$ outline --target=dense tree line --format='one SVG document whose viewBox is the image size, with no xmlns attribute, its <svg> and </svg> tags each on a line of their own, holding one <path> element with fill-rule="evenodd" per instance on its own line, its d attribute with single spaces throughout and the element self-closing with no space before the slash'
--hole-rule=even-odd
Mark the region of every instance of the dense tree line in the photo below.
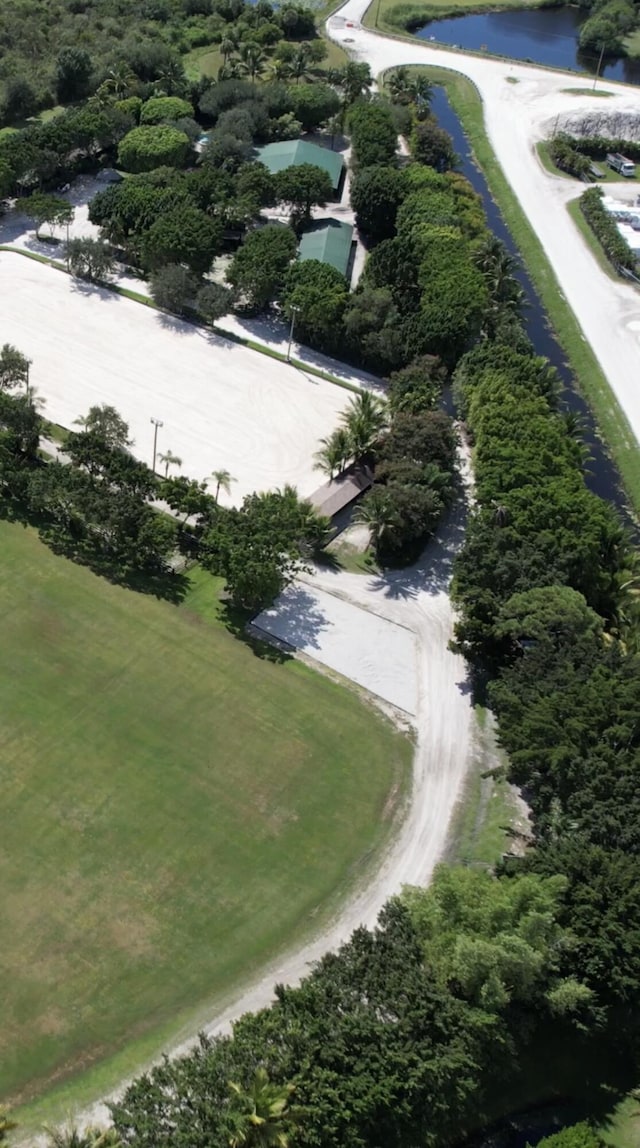
<svg viewBox="0 0 640 1148">
<path fill-rule="evenodd" d="M 602 203 L 603 193 L 599 186 L 587 189 L 581 196 L 579 203 L 581 212 L 600 244 L 607 258 L 617 270 L 623 268 L 633 271 L 637 271 L 637 256 L 618 229 L 613 215 L 607 211 Z"/>
</svg>

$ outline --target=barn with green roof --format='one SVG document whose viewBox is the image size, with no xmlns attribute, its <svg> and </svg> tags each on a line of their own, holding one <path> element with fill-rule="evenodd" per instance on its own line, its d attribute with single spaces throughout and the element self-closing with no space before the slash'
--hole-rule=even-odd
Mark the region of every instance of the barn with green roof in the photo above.
<svg viewBox="0 0 640 1148">
<path fill-rule="evenodd" d="M 292 166 L 311 164 L 323 169 L 330 177 L 335 198 L 340 200 L 344 179 L 345 165 L 341 156 L 327 148 L 298 139 L 271 143 L 257 150 L 257 158 L 272 174 L 276 174 Z"/>
<path fill-rule="evenodd" d="M 300 260 L 316 260 L 331 265 L 346 277 L 350 278 L 349 273 L 354 229 L 350 224 L 331 218 L 316 221 L 301 237 L 298 248 Z"/>
</svg>

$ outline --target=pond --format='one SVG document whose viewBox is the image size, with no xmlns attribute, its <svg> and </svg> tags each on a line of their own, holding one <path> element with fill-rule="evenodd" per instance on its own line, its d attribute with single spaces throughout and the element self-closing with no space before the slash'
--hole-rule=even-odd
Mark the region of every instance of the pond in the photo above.
<svg viewBox="0 0 640 1148">
<path fill-rule="evenodd" d="M 434 39 L 441 43 L 458 46 L 463 49 L 485 50 L 489 53 L 585 73 L 595 76 L 598 65 L 598 55 L 581 52 L 578 48 L 579 31 L 586 14 L 576 8 L 564 7 L 489 12 L 433 21 L 417 31 L 415 35 L 424 40 Z M 607 78 L 640 85 L 640 59 L 605 59 L 599 73 Z"/>
<path fill-rule="evenodd" d="M 617 469 L 598 435 L 594 418 L 585 400 L 578 390 L 573 374 L 566 361 L 564 353 L 551 328 L 544 307 L 527 272 L 522 267 L 517 276 L 525 294 L 526 306 L 524 313 L 525 327 L 537 353 L 546 357 L 557 370 L 564 388 L 562 398 L 565 407 L 578 415 L 584 426 L 583 438 L 589 449 L 591 457 L 586 476 L 587 486 L 595 493 L 613 503 L 620 513 L 629 529 L 635 534 L 635 529 Z M 483 174 L 475 164 L 468 141 L 457 116 L 451 107 L 444 90 L 437 86 L 432 103 L 432 108 L 441 126 L 452 136 L 455 148 L 460 158 L 459 168 L 482 199 L 489 229 L 501 240 L 512 255 L 520 259 L 518 250 L 499 210 L 492 197 Z"/>
</svg>

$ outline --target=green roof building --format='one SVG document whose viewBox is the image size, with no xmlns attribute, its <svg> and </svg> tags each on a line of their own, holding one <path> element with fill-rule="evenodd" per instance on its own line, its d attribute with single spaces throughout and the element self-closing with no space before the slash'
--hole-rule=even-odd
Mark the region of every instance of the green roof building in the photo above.
<svg viewBox="0 0 640 1148">
<path fill-rule="evenodd" d="M 300 260 L 317 260 L 334 267 L 347 278 L 353 237 L 353 226 L 334 219 L 325 219 L 316 221 L 301 237 L 298 250 Z"/>
<path fill-rule="evenodd" d="M 321 168 L 327 172 L 331 180 L 334 194 L 340 189 L 344 168 L 344 162 L 340 155 L 326 148 L 301 140 L 273 142 L 257 150 L 257 158 L 274 175 L 289 167 L 304 164 L 312 164 Z"/>
</svg>

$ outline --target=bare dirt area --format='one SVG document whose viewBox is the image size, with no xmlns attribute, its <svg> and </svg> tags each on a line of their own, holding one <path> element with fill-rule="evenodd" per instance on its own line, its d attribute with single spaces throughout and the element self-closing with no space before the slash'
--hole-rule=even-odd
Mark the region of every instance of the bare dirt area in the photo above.
<svg viewBox="0 0 640 1148">
<path fill-rule="evenodd" d="M 227 468 L 234 478 L 230 501 L 237 505 L 246 494 L 291 483 L 305 496 L 317 488 L 321 479 L 312 462 L 320 438 L 333 430 L 350 396 L 347 391 L 304 372 L 110 292 L 74 281 L 63 273 L 17 254 L 0 253 L 0 341 L 13 343 L 32 359 L 31 382 L 45 402 L 44 415 L 67 428 L 93 404 L 108 403 L 116 407 L 130 425 L 136 455 L 151 464 L 153 445 L 152 417 L 163 421 L 158 436 L 158 451 L 170 450 L 182 459 L 183 473 L 202 480 L 215 469 Z"/>
</svg>

